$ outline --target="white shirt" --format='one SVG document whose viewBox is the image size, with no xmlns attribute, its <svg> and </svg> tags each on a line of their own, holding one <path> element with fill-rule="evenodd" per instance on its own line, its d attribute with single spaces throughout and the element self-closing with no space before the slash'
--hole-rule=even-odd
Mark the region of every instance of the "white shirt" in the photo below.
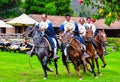
<svg viewBox="0 0 120 82">
<path fill-rule="evenodd" d="M 85 24 L 81 25 L 82 24 L 78 24 L 79 35 L 82 37 L 87 35 L 86 34 Z"/>
<path fill-rule="evenodd" d="M 90 28 L 91 26 L 94 34 L 96 30 L 96 29 L 95 25 L 91 23 L 86 23 L 85 25 L 89 27 Z"/>
<path fill-rule="evenodd" d="M 48 27 L 48 23 L 51 22 L 47 19 L 46 21 L 42 21 L 39 23 L 39 27 L 45 29 L 49 28 Z"/>
</svg>

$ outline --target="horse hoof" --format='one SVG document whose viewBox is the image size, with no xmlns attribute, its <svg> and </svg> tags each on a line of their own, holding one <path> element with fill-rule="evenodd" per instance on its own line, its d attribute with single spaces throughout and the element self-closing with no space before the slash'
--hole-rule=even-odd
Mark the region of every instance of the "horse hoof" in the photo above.
<svg viewBox="0 0 120 82">
<path fill-rule="evenodd" d="M 96 75 L 95 78 L 98 78 Z"/>
<path fill-rule="evenodd" d="M 54 72 L 51 68 L 50 71 L 50 72 Z"/>
<path fill-rule="evenodd" d="M 99 76 L 102 76 L 102 73 L 99 73 Z"/>
<path fill-rule="evenodd" d="M 45 80 L 48 78 L 44 77 L 44 81 Z"/>
<path fill-rule="evenodd" d="M 106 67 L 106 63 L 104 66 L 101 67 L 104 68 Z"/>
<path fill-rule="evenodd" d="M 71 77 L 73 75 L 69 74 L 67 75 Z"/>
<path fill-rule="evenodd" d="M 79 80 L 82 80 L 82 78 L 79 78 Z"/>
<path fill-rule="evenodd" d="M 59 76 L 59 74 L 56 74 L 56 76 Z"/>
</svg>

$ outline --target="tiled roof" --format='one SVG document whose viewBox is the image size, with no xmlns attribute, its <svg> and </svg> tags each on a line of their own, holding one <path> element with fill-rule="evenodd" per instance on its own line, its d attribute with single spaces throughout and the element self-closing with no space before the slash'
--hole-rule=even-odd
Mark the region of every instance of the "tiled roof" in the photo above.
<svg viewBox="0 0 120 82">
<path fill-rule="evenodd" d="M 120 29 L 120 21 L 118 21 L 118 20 L 113 23 L 112 22 L 110 26 L 108 26 L 103 22 L 106 20 L 102 19 L 100 19 L 98 20 L 93 24 L 98 28 L 101 29 Z"/>
<path fill-rule="evenodd" d="M 108 26 L 104 23 L 104 19 L 100 19 L 98 20 L 93 24 L 97 27 L 95 28 L 102 29 L 120 29 L 120 21 L 116 21 L 109 26 Z M 64 16 L 56 16 L 48 15 L 48 19 L 52 21 L 50 22 L 52 22 L 54 27 L 59 27 L 64 20 L 65 20 Z M 40 22 L 41 20 L 41 15 L 39 14 L 30 14 L 29 16 L 36 20 L 36 21 Z M 71 17 L 71 19 L 78 23 L 79 19 L 79 17 Z"/>
<path fill-rule="evenodd" d="M 65 19 L 65 17 L 63 16 L 56 16 L 48 15 L 48 19 L 52 22 L 54 27 L 59 27 L 61 24 Z M 41 21 L 41 15 L 37 14 L 30 14 L 29 16 L 39 22 Z M 78 23 L 79 17 L 72 17 L 70 18 Z"/>
</svg>

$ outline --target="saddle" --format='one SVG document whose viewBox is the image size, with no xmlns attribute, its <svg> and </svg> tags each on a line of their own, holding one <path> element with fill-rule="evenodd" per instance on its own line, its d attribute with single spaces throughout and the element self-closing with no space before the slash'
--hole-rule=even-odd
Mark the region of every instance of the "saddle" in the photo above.
<svg viewBox="0 0 120 82">
<path fill-rule="evenodd" d="M 48 44 L 49 50 L 52 51 L 52 46 L 49 40 L 47 39 L 49 38 L 44 37 L 44 38 Z"/>
</svg>

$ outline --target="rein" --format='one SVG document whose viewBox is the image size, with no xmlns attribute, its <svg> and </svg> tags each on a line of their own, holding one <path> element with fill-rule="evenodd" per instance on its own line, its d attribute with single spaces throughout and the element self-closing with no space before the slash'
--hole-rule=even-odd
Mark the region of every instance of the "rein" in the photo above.
<svg viewBox="0 0 120 82">
<path fill-rule="evenodd" d="M 95 41 L 102 45 L 104 44 L 95 38 L 94 39 Z M 98 36 L 99 38 L 101 37 L 99 36 Z M 97 36 L 96 35 L 96 37 L 97 37 Z"/>
</svg>

